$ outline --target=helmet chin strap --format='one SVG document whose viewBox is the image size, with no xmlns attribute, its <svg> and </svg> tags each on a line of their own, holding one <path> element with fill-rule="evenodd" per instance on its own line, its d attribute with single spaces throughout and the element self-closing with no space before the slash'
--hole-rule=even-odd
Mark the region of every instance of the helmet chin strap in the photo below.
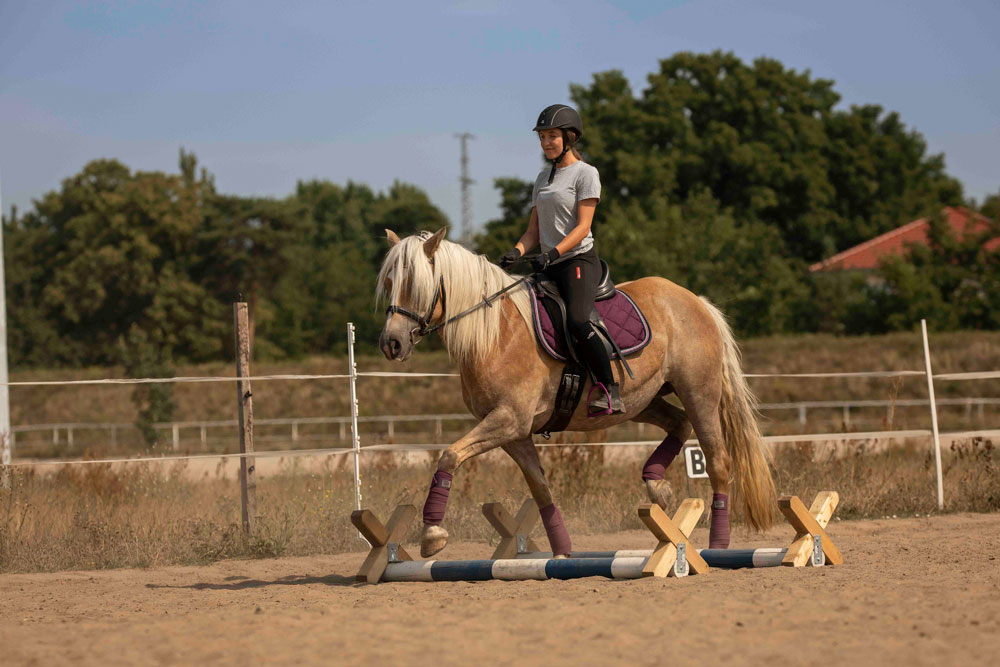
<svg viewBox="0 0 1000 667">
<path fill-rule="evenodd" d="M 558 163 L 562 160 L 565 155 L 571 150 L 572 145 L 565 147 L 558 157 L 552 160 L 552 167 L 548 179 L 547 183 L 552 183 L 555 175 Z"/>
<path fill-rule="evenodd" d="M 571 144 L 565 130 L 562 131 L 563 139 L 563 151 L 557 158 L 552 161 L 552 171 L 549 172 L 549 183 L 551 183 L 552 179 L 556 177 L 556 168 L 569 151 L 573 148 L 573 144 Z"/>
</svg>

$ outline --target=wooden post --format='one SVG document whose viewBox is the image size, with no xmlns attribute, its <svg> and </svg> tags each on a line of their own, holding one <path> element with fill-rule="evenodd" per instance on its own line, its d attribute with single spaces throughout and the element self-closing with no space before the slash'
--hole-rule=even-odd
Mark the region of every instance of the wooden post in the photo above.
<svg viewBox="0 0 1000 667">
<path fill-rule="evenodd" d="M 236 382 L 238 403 L 238 420 L 241 458 L 240 463 L 240 475 L 242 518 L 242 524 L 246 534 L 254 533 L 256 514 L 256 498 L 255 463 L 253 455 L 253 417 L 251 384 L 249 380 L 241 379 Z M 236 302 L 234 306 L 235 346 L 238 378 L 250 378 L 250 361 L 251 353 L 247 302 Z"/>
</svg>

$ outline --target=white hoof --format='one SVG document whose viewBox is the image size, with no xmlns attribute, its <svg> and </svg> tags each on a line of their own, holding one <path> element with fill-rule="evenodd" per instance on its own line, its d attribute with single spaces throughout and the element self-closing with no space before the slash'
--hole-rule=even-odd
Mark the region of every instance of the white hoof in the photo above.
<svg viewBox="0 0 1000 667">
<path fill-rule="evenodd" d="M 448 532 L 440 526 L 424 524 L 421 538 L 421 557 L 427 558 L 440 552 L 447 545 L 448 537 Z"/>
<path fill-rule="evenodd" d="M 646 480 L 645 483 L 647 495 L 650 501 L 659 505 L 662 509 L 667 510 L 673 495 L 671 487 L 667 479 L 661 480 Z"/>
<path fill-rule="evenodd" d="M 563 554 L 561 555 L 557 555 L 553 556 L 553 559 L 556 560 L 569 559 L 570 557 L 569 555 Z"/>
</svg>

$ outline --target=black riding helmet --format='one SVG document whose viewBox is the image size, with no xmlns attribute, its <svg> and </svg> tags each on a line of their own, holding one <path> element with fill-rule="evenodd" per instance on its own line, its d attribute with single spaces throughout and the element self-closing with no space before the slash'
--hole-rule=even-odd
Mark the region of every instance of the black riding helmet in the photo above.
<svg viewBox="0 0 1000 667">
<path fill-rule="evenodd" d="M 543 109 L 539 116 L 533 131 L 537 132 L 544 129 L 561 129 L 563 138 L 563 152 L 552 161 L 553 165 L 548 180 L 549 184 L 553 181 L 558 163 L 573 146 L 583 133 L 583 122 L 577 111 L 570 107 L 562 104 L 554 104 Z M 575 131 L 575 137 L 571 138 L 567 130 Z"/>
</svg>

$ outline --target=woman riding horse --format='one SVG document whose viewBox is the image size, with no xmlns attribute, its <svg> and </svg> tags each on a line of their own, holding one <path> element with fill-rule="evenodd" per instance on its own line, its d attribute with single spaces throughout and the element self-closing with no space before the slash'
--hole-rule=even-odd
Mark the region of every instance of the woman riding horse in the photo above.
<svg viewBox="0 0 1000 667">
<path fill-rule="evenodd" d="M 589 319 L 602 272 L 591 228 L 601 189 L 598 170 L 583 161 L 575 145 L 583 135 L 583 123 L 578 113 L 570 107 L 556 103 L 546 108 L 540 113 L 535 126 L 545 157 L 553 164 L 538 174 L 533 188 L 532 205 L 528 227 L 513 249 L 501 257 L 499 265 L 506 269 L 540 243 L 542 252 L 532 262 L 532 268 L 555 282 L 566 304 L 568 328 L 589 369 L 597 379 L 595 386 L 601 392 L 588 404 L 591 415 L 622 413 L 623 409 L 619 384 L 615 382 L 607 347 Z"/>
<path fill-rule="evenodd" d="M 518 463 L 538 508 L 555 557 L 570 555 L 572 543 L 549 489 L 532 436 L 552 416 L 563 365 L 543 353 L 534 333 L 528 289 L 495 264 L 444 238 L 445 230 L 402 238 L 386 229 L 390 248 L 378 277 L 377 294 L 390 303 L 378 345 L 388 359 L 407 360 L 421 337 L 437 331 L 460 372 L 464 402 L 480 422 L 441 454 L 423 510 L 422 556 L 429 557 L 445 547 L 449 535 L 442 525 L 454 474 L 465 460 L 500 446 Z M 723 314 L 708 301 L 663 278 L 648 277 L 616 286 L 642 309 L 653 335 L 648 345 L 628 358 L 634 376 L 616 398 L 607 359 L 591 359 L 600 383 L 606 383 L 609 414 L 589 418 L 587 405 L 578 406 L 565 431 L 601 430 L 629 420 L 657 425 L 667 434 L 641 470 L 649 499 L 665 507 L 669 498 L 665 472 L 693 430 L 705 454 L 713 492 L 709 547 L 727 548 L 730 540 L 729 492 L 751 528 L 764 530 L 774 522 L 776 494 L 763 441 L 756 420 L 756 400 L 742 372 L 739 348 Z M 571 151 L 583 125 L 569 107 L 551 107 L 543 112 L 536 128 L 553 170 L 536 182 L 533 211 L 527 232 L 504 262 L 514 260 L 540 240 L 544 249 L 538 267 L 569 286 L 559 285 L 566 300 L 591 307 L 595 295 L 590 283 L 597 263 L 589 227 L 600 192 L 597 172 Z M 681 410 L 665 399 L 675 393 L 685 409 Z"/>
</svg>

